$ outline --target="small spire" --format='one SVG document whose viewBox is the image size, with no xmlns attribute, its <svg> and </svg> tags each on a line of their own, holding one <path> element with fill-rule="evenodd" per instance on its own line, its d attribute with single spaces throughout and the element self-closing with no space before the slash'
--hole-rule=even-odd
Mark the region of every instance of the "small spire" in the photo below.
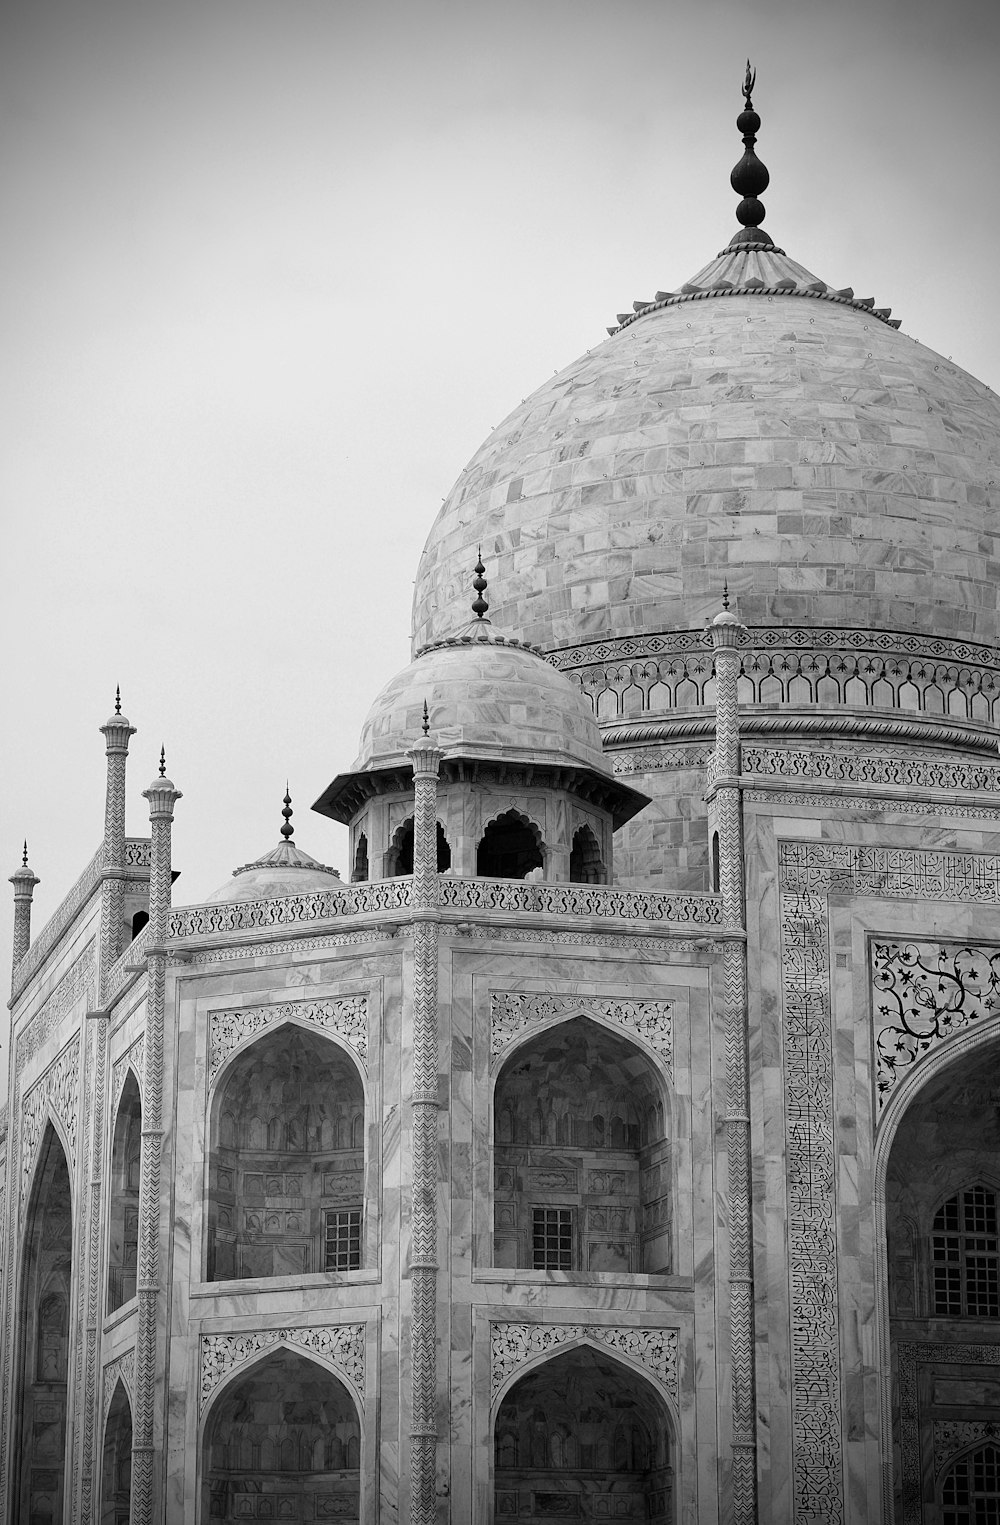
<svg viewBox="0 0 1000 1525">
<path fill-rule="evenodd" d="M 489 605 L 483 594 L 488 585 L 487 580 L 484 575 L 485 569 L 481 555 L 481 546 L 477 550 L 477 561 L 474 571 L 473 587 L 477 595 L 471 606 L 473 611 L 480 620 L 487 614 Z"/>
<path fill-rule="evenodd" d="M 284 819 L 283 825 L 280 829 L 280 833 L 287 842 L 293 837 L 294 829 L 290 823 L 293 812 L 291 805 L 291 800 L 287 779 L 286 781 L 286 791 L 283 800 L 283 808 L 281 813 Z"/>
<path fill-rule="evenodd" d="M 422 730 L 424 736 L 428 736 L 430 731 L 428 705 L 425 698 L 423 705 Z"/>
<path fill-rule="evenodd" d="M 28 851 L 26 838 L 23 845 L 22 867 L 27 868 L 28 866 Z"/>
<path fill-rule="evenodd" d="M 116 684 L 115 709 L 115 716 L 121 716 L 121 705 L 120 686 Z"/>
<path fill-rule="evenodd" d="M 752 92 L 755 86 L 756 74 L 748 58 L 742 91 L 746 106 L 738 117 L 736 123 L 744 144 L 744 154 L 731 173 L 731 186 L 741 198 L 735 213 L 742 227 L 730 242 L 730 249 L 748 243 L 771 245 L 773 241 L 768 233 L 761 231 L 760 226 L 765 217 L 765 208 L 758 198 L 769 185 L 769 172 L 755 154 L 756 134 L 761 124 L 761 119 L 752 106 Z"/>
<path fill-rule="evenodd" d="M 723 610 L 729 612 L 728 580 L 724 580 L 724 585 L 722 603 Z"/>
<path fill-rule="evenodd" d="M 162 744 L 159 763 L 159 778 L 166 778 L 165 748 Z"/>
</svg>

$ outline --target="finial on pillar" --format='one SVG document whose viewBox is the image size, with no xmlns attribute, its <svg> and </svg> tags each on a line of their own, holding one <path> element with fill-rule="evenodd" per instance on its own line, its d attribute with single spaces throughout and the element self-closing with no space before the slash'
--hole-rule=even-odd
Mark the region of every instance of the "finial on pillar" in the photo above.
<svg viewBox="0 0 1000 1525">
<path fill-rule="evenodd" d="M 281 836 L 288 842 L 292 837 L 295 830 L 290 823 L 293 812 L 291 805 L 291 800 L 287 779 L 286 781 L 286 791 L 283 800 L 283 807 L 281 813 L 284 819 L 280 832 Z"/>
<path fill-rule="evenodd" d="M 472 610 L 479 619 L 483 619 L 487 613 L 489 606 L 488 602 L 483 596 L 488 584 L 487 580 L 484 575 L 485 569 L 481 555 L 481 546 L 477 550 L 477 561 L 474 571 L 473 587 L 476 593 L 476 597 L 472 604 Z"/>
<path fill-rule="evenodd" d="M 756 74 L 748 58 L 743 88 L 745 107 L 735 122 L 743 138 L 744 154 L 731 172 L 731 186 L 741 198 L 736 213 L 741 229 L 730 242 L 729 248 L 735 248 L 745 243 L 771 245 L 773 241 L 769 234 L 761 230 L 760 225 L 765 217 L 765 209 L 759 198 L 769 185 L 769 172 L 755 153 L 756 134 L 762 121 L 752 106 L 752 92 L 755 86 Z"/>
<path fill-rule="evenodd" d="M 159 778 L 166 778 L 165 748 L 161 743 L 161 750 L 159 762 Z"/>
<path fill-rule="evenodd" d="M 724 580 L 724 585 L 722 603 L 723 610 L 727 612 L 729 611 L 728 579 Z"/>
<path fill-rule="evenodd" d="M 428 705 L 425 698 L 423 705 L 422 726 L 422 732 L 425 737 L 429 735 L 430 730 Z"/>
<path fill-rule="evenodd" d="M 23 845 L 22 867 L 28 867 L 28 852 L 26 838 Z"/>
<path fill-rule="evenodd" d="M 116 685 L 115 708 L 115 716 L 121 716 L 121 704 L 120 685 Z"/>
<path fill-rule="evenodd" d="M 30 944 L 30 925 L 32 897 L 35 886 L 41 882 L 28 865 L 28 853 L 26 839 L 24 842 L 21 865 L 8 880 L 14 887 L 14 921 L 12 961 L 15 968 L 24 956 Z"/>
</svg>

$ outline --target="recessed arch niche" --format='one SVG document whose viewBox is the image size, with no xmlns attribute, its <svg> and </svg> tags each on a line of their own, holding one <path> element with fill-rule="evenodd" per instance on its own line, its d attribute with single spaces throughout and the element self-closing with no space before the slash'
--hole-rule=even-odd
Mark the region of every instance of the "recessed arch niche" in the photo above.
<svg viewBox="0 0 1000 1525">
<path fill-rule="evenodd" d="M 412 875 L 414 868 L 414 817 L 408 817 L 395 831 L 386 856 L 386 877 L 398 877 Z M 436 871 L 443 874 L 451 867 L 452 859 L 451 847 L 447 840 L 442 823 L 438 821 L 436 825 Z"/>
<path fill-rule="evenodd" d="M 211 1111 L 206 1279 L 263 1278 L 361 1269 L 364 1259 L 365 1095 L 358 1067 L 339 1044 L 296 1023 L 281 1023 L 240 1051 L 219 1077 Z"/>
<path fill-rule="evenodd" d="M 514 1049 L 499 1071 L 494 1088 L 494 1265 L 520 1269 L 571 1272 L 670 1272 L 672 1265 L 671 1159 L 667 1125 L 668 1096 L 662 1075 L 649 1055 L 623 1033 L 581 1014 L 544 1029 Z"/>
<path fill-rule="evenodd" d="M 202 1466 L 202 1521 L 248 1518 L 244 1502 L 251 1497 L 256 1511 L 252 1518 L 335 1519 L 345 1525 L 358 1525 L 360 1514 L 360 1463 L 361 1429 L 357 1407 L 345 1384 L 324 1366 L 282 1346 L 234 1378 L 218 1396 L 210 1411 L 204 1434 Z"/>
<path fill-rule="evenodd" d="M 592 829 L 586 824 L 581 824 L 574 833 L 571 846 L 570 859 L 570 883 L 606 884 L 608 879 L 606 866 L 602 859 L 600 845 Z"/>
<path fill-rule="evenodd" d="M 127 1072 L 116 1115 L 112 1141 L 110 1184 L 107 1307 L 110 1314 L 135 1296 L 137 1275 L 142 1113 L 139 1088 L 131 1067 Z"/>
<path fill-rule="evenodd" d="M 995 1077 L 1000 1059 L 1000 1040 L 995 1036 L 947 1059 L 914 1090 L 903 1112 L 897 1113 L 885 1166 L 885 1266 L 892 1382 L 891 1404 L 892 1450 L 897 1462 L 894 1480 L 894 1516 L 917 1512 L 928 1521 L 958 1525 L 994 1515 L 968 1513 L 960 1497 L 968 1469 L 951 1470 L 963 1436 L 970 1438 L 987 1426 L 1000 1428 L 1000 1111 Z M 1000 1507 L 1000 1488 L 989 1508 Z M 951 1454 L 941 1437 L 950 1437 Z"/>
<path fill-rule="evenodd" d="M 493 1434 L 495 1519 L 511 1517 L 535 1525 L 554 1517 L 645 1520 L 655 1525 L 672 1525 L 675 1518 L 670 1415 L 654 1386 L 613 1356 L 583 1343 L 535 1366 L 508 1389 L 498 1408 Z"/>
<path fill-rule="evenodd" d="M 129 1525 L 131 1505 L 131 1472 L 133 1431 L 131 1406 L 124 1386 L 119 1379 L 116 1385 L 106 1420 L 102 1455 L 100 1525 Z"/>
<path fill-rule="evenodd" d="M 477 848 L 476 873 L 477 877 L 523 879 L 534 870 L 543 868 L 545 860 L 544 847 L 539 829 L 526 815 L 512 808 L 500 814 L 488 822 Z"/>
<path fill-rule="evenodd" d="M 14 1456 L 16 1519 L 25 1522 L 62 1520 L 66 1479 L 67 1411 L 72 1275 L 72 1203 L 69 1171 L 63 1145 L 50 1121 L 43 1134 L 27 1212 L 18 1325 L 20 1336 L 17 1386 L 14 1406 L 16 1433 Z"/>
</svg>

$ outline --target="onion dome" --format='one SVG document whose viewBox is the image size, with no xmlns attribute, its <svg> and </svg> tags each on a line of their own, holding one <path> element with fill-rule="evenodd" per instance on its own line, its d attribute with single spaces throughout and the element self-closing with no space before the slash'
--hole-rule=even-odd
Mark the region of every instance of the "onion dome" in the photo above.
<svg viewBox="0 0 1000 1525">
<path fill-rule="evenodd" d="M 359 801 L 374 791 L 373 777 L 390 773 L 410 776 L 409 755 L 426 722 L 444 759 L 443 771 L 447 776 L 449 764 L 502 763 L 553 771 L 566 770 L 599 786 L 617 820 L 627 820 L 647 802 L 636 791 L 623 787 L 614 777 L 603 753 L 600 731 L 590 702 L 580 685 L 552 666 L 536 648 L 494 629 L 488 617 L 482 560 L 476 559 L 474 621 L 454 633 L 424 646 L 413 661 L 387 683 L 375 700 L 363 724 L 359 752 L 350 773 L 336 778 L 313 808 L 343 822 L 351 819 Z"/>
<path fill-rule="evenodd" d="M 502 593 L 495 615 L 564 665 L 582 665 L 587 651 L 621 661 L 656 656 L 666 632 L 700 633 L 715 611 L 724 576 L 749 633 L 794 631 L 799 646 L 838 643 L 838 632 L 897 631 L 954 643 L 992 654 L 1000 637 L 1000 401 L 983 383 L 901 333 L 888 307 L 827 282 L 787 255 L 761 229 L 766 174 L 753 149 L 761 119 L 748 103 L 738 120 L 747 150 L 733 174 L 742 227 L 728 245 L 688 281 L 621 312 L 608 340 L 565 368 L 514 409 L 477 452 L 442 505 L 421 557 L 413 598 L 415 650 L 452 633 L 456 593 L 477 544 L 488 546 Z M 942 649 L 941 660 L 966 660 L 956 648 Z"/>
<path fill-rule="evenodd" d="M 291 799 L 286 786 L 282 812 L 281 843 L 257 859 L 234 870 L 231 879 L 207 899 L 210 904 L 283 897 L 333 888 L 331 881 L 339 881 L 339 873 L 336 869 L 323 865 L 295 845 L 292 839 L 294 829 L 291 825 Z"/>
</svg>

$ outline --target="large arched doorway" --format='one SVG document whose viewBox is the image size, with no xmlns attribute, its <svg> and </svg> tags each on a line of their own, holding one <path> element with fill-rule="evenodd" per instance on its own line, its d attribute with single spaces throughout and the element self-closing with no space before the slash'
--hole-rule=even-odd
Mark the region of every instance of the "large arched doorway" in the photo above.
<svg viewBox="0 0 1000 1525">
<path fill-rule="evenodd" d="M 356 1406 L 345 1385 L 324 1367 L 295 1352 L 281 1347 L 225 1389 L 211 1412 L 204 1443 L 202 1517 L 204 1522 L 252 1519 L 335 1520 L 341 1525 L 358 1525 L 360 1514 L 360 1428 Z"/>
<path fill-rule="evenodd" d="M 72 1209 L 70 1181 L 65 1152 L 51 1123 L 45 1129 L 27 1215 L 19 1314 L 20 1348 L 16 1405 L 17 1440 L 15 1449 L 16 1495 L 16 1521 L 29 1525 L 62 1521 L 65 1484 L 67 1429 L 67 1396 L 72 1275 Z"/>
<path fill-rule="evenodd" d="M 113 1312 L 136 1295 L 141 1148 L 141 1104 L 138 1086 L 133 1072 L 129 1069 L 122 1091 L 113 1134 L 110 1191 L 110 1229 L 108 1251 L 108 1312 Z"/>
<path fill-rule="evenodd" d="M 357 1066 L 338 1045 L 295 1024 L 285 1024 L 257 1040 L 236 1059 L 223 1080 L 212 1111 L 207 1274 L 209 1280 L 357 1270 L 363 1264 L 363 1209 L 365 1122 L 364 1090 Z"/>
<path fill-rule="evenodd" d="M 674 1515 L 669 1416 L 665 1404 L 650 1384 L 609 1354 L 585 1345 L 557 1355 L 527 1374 L 509 1390 L 499 1408 L 494 1429 L 495 1520 L 516 1519 L 519 1525 L 550 1525 L 552 1518 L 634 1520 L 671 1525 Z"/>
<path fill-rule="evenodd" d="M 100 1525 L 129 1525 L 131 1504 L 132 1423 L 131 1405 L 120 1380 L 116 1386 L 106 1421 L 102 1460 Z"/>
<path fill-rule="evenodd" d="M 994 1042 L 961 1055 L 923 1084 L 898 1122 L 889 1151 L 885 1174 L 886 1254 L 891 1359 L 895 1518 L 919 1518 L 927 1525 L 961 1525 L 1000 1520 L 1000 1477 L 994 1464 L 999 1451 L 982 1444 L 1000 1433 L 1000 1101 L 996 1080 L 1000 1043 Z"/>
<path fill-rule="evenodd" d="M 498 1076 L 494 1098 L 494 1265 L 527 1269 L 574 1272 L 584 1271 L 669 1272 L 672 1264 L 671 1167 L 663 1083 L 651 1059 L 624 1036 L 581 1015 L 543 1032 L 513 1052 Z"/>
</svg>

